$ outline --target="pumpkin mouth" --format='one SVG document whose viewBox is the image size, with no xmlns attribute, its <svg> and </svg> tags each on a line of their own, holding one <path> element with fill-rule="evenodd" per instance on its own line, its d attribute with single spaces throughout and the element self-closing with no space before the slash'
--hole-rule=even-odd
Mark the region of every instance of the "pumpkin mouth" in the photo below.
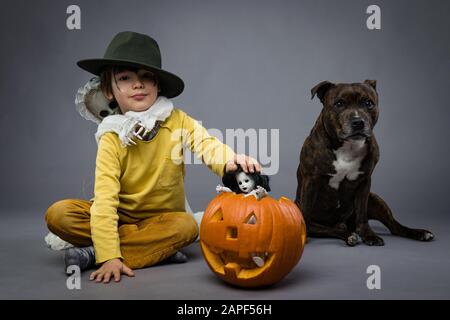
<svg viewBox="0 0 450 320">
<path fill-rule="evenodd" d="M 242 279 L 253 278 L 263 273 L 266 269 L 270 268 L 274 261 L 275 254 L 267 252 L 257 252 L 249 253 L 247 257 L 242 257 L 236 252 L 224 250 L 216 248 L 210 248 L 207 244 L 201 243 L 202 248 L 205 256 L 213 269 L 220 274 Z"/>
</svg>

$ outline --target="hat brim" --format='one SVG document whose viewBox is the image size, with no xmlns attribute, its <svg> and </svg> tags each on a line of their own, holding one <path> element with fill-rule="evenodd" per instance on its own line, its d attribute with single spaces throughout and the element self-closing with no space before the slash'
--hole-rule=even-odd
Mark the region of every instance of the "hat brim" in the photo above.
<svg viewBox="0 0 450 320">
<path fill-rule="evenodd" d="M 108 66 L 116 66 L 135 67 L 144 69 L 149 70 L 155 73 L 158 77 L 160 84 L 161 91 L 158 95 L 164 96 L 168 98 L 173 98 L 179 95 L 183 92 L 184 88 L 184 83 L 181 78 L 174 74 L 154 66 L 147 65 L 139 63 L 134 61 L 110 59 L 85 59 L 77 62 L 77 65 L 81 68 L 95 75 L 99 76 L 103 69 Z"/>
</svg>

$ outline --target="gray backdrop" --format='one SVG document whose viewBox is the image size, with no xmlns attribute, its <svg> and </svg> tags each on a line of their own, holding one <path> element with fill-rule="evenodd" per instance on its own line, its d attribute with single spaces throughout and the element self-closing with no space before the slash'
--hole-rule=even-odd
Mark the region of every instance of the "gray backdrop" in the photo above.
<svg viewBox="0 0 450 320">
<path fill-rule="evenodd" d="M 421 217 L 421 227 L 428 227 L 448 214 L 449 149 L 448 145 L 450 108 L 448 104 L 450 3 L 446 1 L 311 1 L 169 1 L 2 1 L 0 37 L 1 41 L 0 120 L 1 146 L 0 215 L 9 217 L 16 212 L 24 212 L 43 228 L 43 214 L 52 202 L 65 198 L 90 198 L 92 194 L 96 144 L 94 138 L 96 126 L 80 117 L 74 107 L 75 92 L 92 76 L 75 65 L 79 59 L 101 57 L 108 43 L 118 31 L 129 30 L 149 34 L 159 42 L 163 57 L 163 67 L 183 78 L 186 84 L 185 92 L 175 100 L 176 105 L 198 120 L 207 128 L 280 129 L 279 172 L 271 177 L 273 196 L 295 197 L 296 173 L 301 146 L 320 111 L 319 100 L 310 100 L 310 89 L 320 81 L 353 82 L 376 78 L 380 97 L 380 118 L 375 130 L 381 150 L 381 159 L 374 173 L 372 189 L 388 202 L 396 215 L 407 224 L 409 217 Z M 215 193 L 214 188 L 220 180 L 203 165 L 188 165 L 186 180 L 187 195 L 193 210 L 203 210 Z M 366 28 L 366 9 L 371 3 L 381 6 L 381 30 L 371 31 Z M 67 30 L 66 25 L 66 9 L 71 3 L 81 6 L 81 30 Z M 7 233 L 14 239 L 13 230 L 4 225 Z"/>
<path fill-rule="evenodd" d="M 320 111 L 319 100 L 310 100 L 310 89 L 320 81 L 355 82 L 371 79 L 378 80 L 381 114 L 375 131 L 381 148 L 381 159 L 373 176 L 373 190 L 383 196 L 398 215 L 425 214 L 431 217 L 448 213 L 449 150 L 447 141 L 450 110 L 448 105 L 450 4 L 446 1 L 376 1 L 381 6 L 382 30 L 369 31 L 366 27 L 366 8 L 373 2 L 367 1 L 165 1 L 76 1 L 81 9 L 81 30 L 67 30 L 66 25 L 66 9 L 73 1 L 2 1 L 1 55 L 1 103 L 0 126 L 3 150 L 0 159 L 2 170 L 0 208 L 32 209 L 34 214 L 42 214 L 51 203 L 62 198 L 89 198 L 92 194 L 96 144 L 94 140 L 95 124 L 82 119 L 75 110 L 74 97 L 77 90 L 91 75 L 75 66 L 79 59 L 102 56 L 108 43 L 117 32 L 125 30 L 147 33 L 159 41 L 163 57 L 163 66 L 182 77 L 186 84 L 185 92 L 175 100 L 176 105 L 208 127 L 223 130 L 227 128 L 276 128 L 280 130 L 279 173 L 272 176 L 273 195 L 295 197 L 297 167 L 300 148 Z M 187 195 L 193 209 L 202 210 L 214 194 L 214 187 L 220 180 L 203 165 L 190 165 L 187 169 L 186 185 Z"/>
</svg>

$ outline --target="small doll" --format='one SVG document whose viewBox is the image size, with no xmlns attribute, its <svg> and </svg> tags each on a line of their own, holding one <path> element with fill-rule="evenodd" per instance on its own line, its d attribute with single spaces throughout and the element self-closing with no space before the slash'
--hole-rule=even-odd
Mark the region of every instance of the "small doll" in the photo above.
<svg viewBox="0 0 450 320">
<path fill-rule="evenodd" d="M 245 197 L 253 195 L 258 201 L 264 197 L 270 192 L 269 179 L 268 175 L 262 175 L 256 172 L 252 173 L 245 173 L 242 168 L 238 164 L 238 169 L 233 172 L 229 172 L 223 175 L 222 180 L 224 186 L 220 185 L 216 187 L 216 192 L 234 192 L 238 194 L 242 193 L 246 194 L 243 196 Z"/>
</svg>

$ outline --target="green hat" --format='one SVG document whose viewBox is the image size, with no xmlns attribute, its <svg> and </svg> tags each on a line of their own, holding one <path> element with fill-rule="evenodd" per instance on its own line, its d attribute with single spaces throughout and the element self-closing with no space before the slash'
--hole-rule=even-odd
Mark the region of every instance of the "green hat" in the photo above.
<svg viewBox="0 0 450 320">
<path fill-rule="evenodd" d="M 182 79 L 175 75 L 161 68 L 161 53 L 157 42 L 152 38 L 144 34 L 140 34 L 135 32 L 125 31 L 117 34 L 111 41 L 106 50 L 103 58 L 95 59 L 86 59 L 78 61 L 77 64 L 80 68 L 99 76 L 103 68 L 109 66 L 116 66 L 135 67 L 149 70 L 158 76 L 161 90 L 160 95 L 168 98 L 172 98 L 181 94 L 184 89 L 184 83 Z"/>
</svg>

